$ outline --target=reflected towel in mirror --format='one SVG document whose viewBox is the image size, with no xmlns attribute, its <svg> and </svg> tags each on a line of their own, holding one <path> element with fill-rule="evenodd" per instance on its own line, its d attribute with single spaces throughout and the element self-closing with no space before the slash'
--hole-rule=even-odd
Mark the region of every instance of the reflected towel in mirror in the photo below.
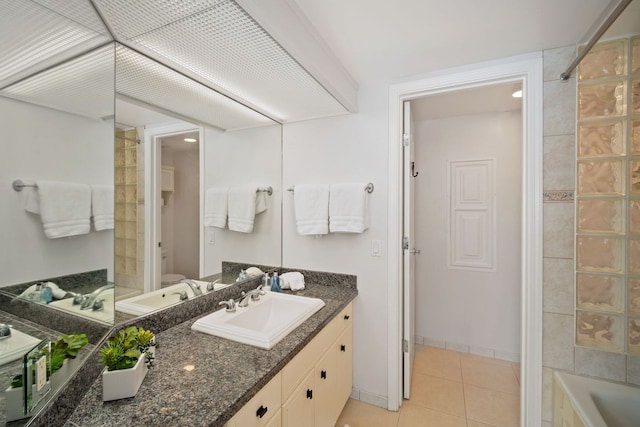
<svg viewBox="0 0 640 427">
<path fill-rule="evenodd" d="M 47 238 L 51 239 L 86 234 L 90 232 L 91 196 L 91 189 L 89 185 L 85 184 L 51 181 L 36 181 L 40 199 L 40 214 L 45 234 Z"/>
<path fill-rule="evenodd" d="M 228 194 L 228 188 L 210 188 L 206 190 L 205 195 L 204 225 L 210 227 L 225 228 L 227 220 Z"/>
<path fill-rule="evenodd" d="M 229 189 L 228 202 L 228 226 L 229 230 L 245 233 L 251 233 L 253 229 L 256 211 L 256 202 L 257 186 L 255 187 L 234 187 Z"/>
<path fill-rule="evenodd" d="M 92 209 L 94 228 L 97 231 L 105 230 L 114 228 L 114 186 L 107 186 L 93 185 L 91 187 Z"/>
</svg>

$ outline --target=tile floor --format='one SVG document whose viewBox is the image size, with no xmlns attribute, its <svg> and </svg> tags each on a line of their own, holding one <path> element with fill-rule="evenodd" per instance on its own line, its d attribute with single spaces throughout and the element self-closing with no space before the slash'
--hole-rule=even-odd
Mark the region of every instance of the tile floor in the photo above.
<svg viewBox="0 0 640 427">
<path fill-rule="evenodd" d="M 343 427 L 347 424 L 351 427 L 519 427 L 519 382 L 520 372 L 519 363 L 516 363 L 432 347 L 417 346 L 412 378 L 411 398 L 404 402 L 399 412 L 390 412 L 381 408 L 350 399 L 337 422 L 336 427 Z"/>
</svg>

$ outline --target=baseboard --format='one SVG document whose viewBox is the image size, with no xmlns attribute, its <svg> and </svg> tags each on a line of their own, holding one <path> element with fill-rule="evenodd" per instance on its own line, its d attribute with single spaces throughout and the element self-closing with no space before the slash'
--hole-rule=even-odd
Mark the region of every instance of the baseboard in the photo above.
<svg viewBox="0 0 640 427">
<path fill-rule="evenodd" d="M 363 391 L 356 389 L 352 389 L 351 393 L 350 398 L 369 404 L 380 407 L 387 410 L 388 401 L 387 397 Z"/>
<path fill-rule="evenodd" d="M 415 336 L 415 340 L 416 344 L 448 349 L 464 353 L 474 354 L 496 359 L 514 362 L 520 362 L 520 353 L 511 353 L 484 347 L 470 345 L 468 344 L 452 342 L 425 337 Z"/>
</svg>

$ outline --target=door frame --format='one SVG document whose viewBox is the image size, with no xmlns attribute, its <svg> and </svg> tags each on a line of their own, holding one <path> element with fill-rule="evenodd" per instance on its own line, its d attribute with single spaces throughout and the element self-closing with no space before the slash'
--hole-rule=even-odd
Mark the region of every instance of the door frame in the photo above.
<svg viewBox="0 0 640 427">
<path fill-rule="evenodd" d="M 543 70 L 542 51 L 503 59 L 430 73 L 419 79 L 391 85 L 389 91 L 389 162 L 388 243 L 389 247 L 388 278 L 388 410 L 397 411 L 402 403 L 402 303 L 403 299 L 402 228 L 403 209 L 402 202 L 402 102 L 424 96 L 477 87 L 509 82 L 521 82 L 524 93 L 522 111 L 523 126 L 522 137 L 522 202 L 521 329 L 521 427 L 540 427 L 542 420 L 542 252 L 543 239 L 542 235 L 543 105 Z"/>
<path fill-rule="evenodd" d="M 145 229 L 145 254 L 144 293 L 155 290 L 156 283 L 159 283 L 158 271 L 160 271 L 161 257 L 161 251 L 157 251 L 158 230 L 161 225 L 161 212 L 157 195 L 161 184 L 161 169 L 158 163 L 161 151 L 161 147 L 156 143 L 159 138 L 195 131 L 199 132 L 200 203 L 199 204 L 199 275 L 203 278 L 204 266 L 204 237 L 202 232 L 203 226 L 205 171 L 205 156 L 204 129 L 200 126 L 185 122 L 174 123 L 149 126 L 144 127 L 145 161 L 144 169 L 145 181 L 145 204 L 144 208 L 146 221 L 144 225 Z"/>
</svg>

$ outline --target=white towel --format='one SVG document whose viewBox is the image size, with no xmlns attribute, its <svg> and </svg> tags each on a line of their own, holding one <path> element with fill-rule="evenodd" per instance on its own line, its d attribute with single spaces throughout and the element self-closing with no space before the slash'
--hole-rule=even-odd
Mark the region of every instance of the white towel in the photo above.
<svg viewBox="0 0 640 427">
<path fill-rule="evenodd" d="M 329 213 L 329 226 L 330 232 L 361 233 L 365 231 L 369 225 L 368 191 L 365 191 L 367 184 L 359 183 L 346 183 L 344 184 L 332 184 L 330 190 Z"/>
<path fill-rule="evenodd" d="M 305 289 L 305 285 L 304 278 L 303 274 L 299 272 L 288 272 L 283 274 L 279 276 L 280 280 L 281 289 L 290 289 L 293 291 L 297 291 Z"/>
<path fill-rule="evenodd" d="M 294 189 L 294 202 L 297 230 L 298 234 L 305 235 L 317 235 L 328 234 L 329 230 L 329 185 L 303 185 L 296 185 Z"/>
<path fill-rule="evenodd" d="M 35 300 L 39 298 L 39 294 L 36 294 L 36 290 L 38 286 L 42 286 L 40 283 L 32 285 L 20 294 L 19 297 L 31 300 Z M 53 298 L 58 299 L 63 299 L 67 294 L 67 292 L 59 288 L 55 283 L 51 282 L 42 282 L 52 289 L 52 294 Z"/>
<path fill-rule="evenodd" d="M 23 190 L 26 191 L 26 199 L 24 209 L 29 212 L 35 214 L 40 215 L 40 198 L 38 193 L 37 188 L 31 187 L 27 187 Z"/>
<path fill-rule="evenodd" d="M 228 192 L 228 188 L 210 188 L 206 190 L 205 197 L 204 225 L 208 227 L 212 227 L 225 228 L 227 220 Z"/>
<path fill-rule="evenodd" d="M 256 193 L 256 209 L 255 213 L 256 215 L 264 212 L 267 210 L 267 192 L 263 191 L 261 191 Z"/>
<path fill-rule="evenodd" d="M 89 233 L 90 227 L 91 201 L 91 190 L 90 185 L 51 181 L 36 181 L 40 198 L 41 219 L 46 237 L 51 239 L 85 234 Z"/>
<path fill-rule="evenodd" d="M 97 231 L 105 230 L 114 228 L 114 186 L 91 185 L 91 190 L 92 212 L 94 228 Z"/>
<path fill-rule="evenodd" d="M 253 229 L 256 211 L 256 195 L 257 187 L 235 187 L 229 189 L 228 200 L 228 226 L 229 230 L 245 233 L 251 233 Z"/>
</svg>

